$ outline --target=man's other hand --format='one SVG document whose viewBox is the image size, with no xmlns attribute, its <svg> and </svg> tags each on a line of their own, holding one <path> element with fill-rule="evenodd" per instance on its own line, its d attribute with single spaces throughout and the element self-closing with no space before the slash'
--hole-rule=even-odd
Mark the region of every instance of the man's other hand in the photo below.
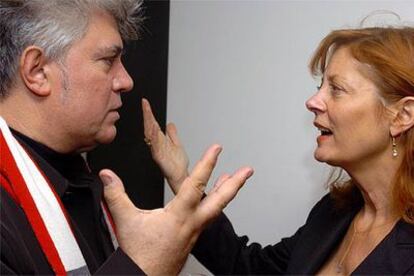
<svg viewBox="0 0 414 276">
<path fill-rule="evenodd" d="M 104 192 L 105 198 L 115 223 L 117 235 L 120 246 L 129 257 L 146 273 L 150 275 L 175 275 L 179 273 L 197 239 L 201 232 L 209 222 L 219 215 L 223 208 L 234 198 L 238 191 L 253 172 L 252 168 L 248 167 L 241 168 L 231 175 L 226 174 L 219 178 L 207 196 L 203 198 L 204 190 L 215 166 L 221 149 L 220 145 L 213 145 L 208 149 L 189 175 L 183 182 L 178 193 L 164 208 L 152 210 L 142 210 L 134 206 L 125 192 L 122 182 L 111 170 L 101 170 L 100 176 L 104 184 Z"/>
</svg>

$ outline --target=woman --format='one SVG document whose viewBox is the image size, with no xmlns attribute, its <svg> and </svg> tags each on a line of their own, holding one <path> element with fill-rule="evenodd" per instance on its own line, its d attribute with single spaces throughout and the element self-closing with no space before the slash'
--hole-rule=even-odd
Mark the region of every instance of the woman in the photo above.
<svg viewBox="0 0 414 276">
<path fill-rule="evenodd" d="M 343 183 L 336 179 L 331 185 L 329 194 L 322 198 L 312 210 L 305 224 L 292 236 L 276 244 L 262 248 L 257 242 L 246 247 L 248 239 L 244 237 L 237 237 L 228 219 L 223 214 L 205 230 L 192 252 L 206 267 L 216 274 L 319 274 L 323 275 L 376 274 L 414 274 L 414 27 L 394 28 L 341 29 L 334 31 L 322 40 L 310 63 L 311 74 L 322 76 L 322 82 L 317 92 L 306 103 L 307 108 L 315 115 L 314 125 L 320 130 L 314 155 L 317 160 L 344 169 L 351 179 Z M 182 179 L 187 175 L 188 160 L 173 125 L 167 126 L 167 137 L 161 132 L 153 117 L 148 102 L 143 101 L 146 135 L 151 144 L 152 155 L 164 172 L 173 191 L 177 192 Z"/>
</svg>

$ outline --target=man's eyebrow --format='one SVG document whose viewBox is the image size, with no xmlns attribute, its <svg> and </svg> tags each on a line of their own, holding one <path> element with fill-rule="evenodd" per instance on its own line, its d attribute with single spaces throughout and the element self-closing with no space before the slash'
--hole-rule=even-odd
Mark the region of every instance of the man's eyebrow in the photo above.
<svg viewBox="0 0 414 276">
<path fill-rule="evenodd" d="M 103 47 L 96 52 L 94 56 L 96 57 L 109 56 L 117 56 L 122 55 L 125 53 L 125 49 L 122 47 L 117 45 L 113 45 L 115 46 Z"/>
</svg>

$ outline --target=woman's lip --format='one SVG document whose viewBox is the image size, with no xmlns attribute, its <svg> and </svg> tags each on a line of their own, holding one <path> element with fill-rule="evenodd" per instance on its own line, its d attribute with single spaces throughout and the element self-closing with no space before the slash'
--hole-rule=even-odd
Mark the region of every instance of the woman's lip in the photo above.
<svg viewBox="0 0 414 276">
<path fill-rule="evenodd" d="M 329 138 L 330 138 L 331 135 L 319 135 L 317 138 L 317 142 L 320 143 L 324 141 Z"/>
<path fill-rule="evenodd" d="M 326 127 L 322 124 L 318 122 L 314 121 L 313 124 L 317 129 L 321 131 L 323 130 L 327 131 L 331 131 L 331 129 L 327 127 Z"/>
</svg>

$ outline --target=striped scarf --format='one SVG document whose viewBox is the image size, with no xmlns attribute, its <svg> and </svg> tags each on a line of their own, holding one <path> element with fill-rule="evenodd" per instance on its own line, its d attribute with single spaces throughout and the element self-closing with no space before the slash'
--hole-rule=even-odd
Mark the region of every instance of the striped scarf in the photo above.
<svg viewBox="0 0 414 276">
<path fill-rule="evenodd" d="M 70 225 L 67 212 L 48 179 L 12 134 L 4 119 L 0 116 L 0 184 L 14 200 L 23 210 L 49 263 L 56 274 L 61 275 L 90 275 L 89 271 L 83 256 Z M 101 201 L 104 216 L 115 248 L 118 247 L 113 224 L 108 211 Z"/>
</svg>

